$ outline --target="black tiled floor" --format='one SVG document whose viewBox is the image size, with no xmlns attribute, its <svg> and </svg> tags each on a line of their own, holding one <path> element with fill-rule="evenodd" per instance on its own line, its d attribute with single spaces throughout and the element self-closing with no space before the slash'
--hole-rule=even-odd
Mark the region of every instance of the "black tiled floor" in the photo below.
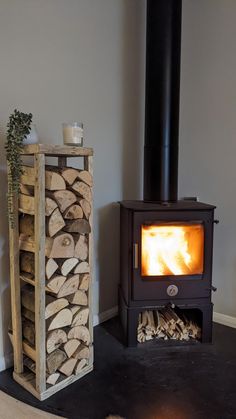
<svg viewBox="0 0 236 419">
<path fill-rule="evenodd" d="M 121 342 L 121 332 L 118 319 L 113 319 L 95 328 L 95 370 L 87 376 L 43 402 L 38 401 L 11 379 L 12 369 L 0 373 L 0 389 L 20 400 L 47 411 L 71 419 L 104 419 L 108 413 L 118 414 L 128 419 L 236 419 L 236 329 L 232 329 L 219 325 L 214 325 L 214 345 L 191 344 L 193 345 L 180 344 L 176 346 L 166 342 L 151 341 L 135 348 L 125 348 Z"/>
</svg>

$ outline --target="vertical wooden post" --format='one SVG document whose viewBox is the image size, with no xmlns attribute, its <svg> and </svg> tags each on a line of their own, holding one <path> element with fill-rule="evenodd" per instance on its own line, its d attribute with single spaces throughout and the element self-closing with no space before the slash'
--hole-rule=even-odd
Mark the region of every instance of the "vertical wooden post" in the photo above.
<svg viewBox="0 0 236 419">
<path fill-rule="evenodd" d="M 89 302 L 88 303 L 90 308 L 89 317 L 89 329 L 91 337 L 91 343 L 93 343 L 93 322 L 92 301 L 92 297 L 93 277 L 94 273 L 93 268 L 93 188 L 91 188 L 92 197 L 91 206 L 91 212 L 90 216 L 89 221 L 91 228 L 91 232 L 88 237 L 89 253 L 90 276 L 91 279 L 88 294 L 89 292 L 88 298 Z M 84 170 L 86 170 L 90 172 L 93 178 L 93 156 L 85 156 L 84 159 Z M 93 360 L 93 356 L 92 354 L 92 358 Z"/>
<path fill-rule="evenodd" d="M 10 276 L 11 296 L 12 318 L 13 340 L 14 362 L 14 371 L 17 373 L 23 373 L 23 364 L 22 341 L 22 335 L 21 312 L 21 291 L 19 269 L 19 237 L 18 214 L 18 196 L 14 195 L 12 198 L 12 224 L 9 220 L 9 241 L 10 263 Z M 8 183 L 10 180 L 9 168 L 8 170 Z"/>
<path fill-rule="evenodd" d="M 35 335 L 36 349 L 36 390 L 41 394 L 46 388 L 46 379 L 45 330 L 45 154 L 35 154 L 34 158 L 35 176 L 35 224 L 34 228 L 35 234 L 35 329 L 36 337 Z"/>
<path fill-rule="evenodd" d="M 63 156 L 59 156 L 61 157 L 58 157 L 58 166 L 61 167 L 66 167 L 67 165 L 67 158 Z"/>
</svg>

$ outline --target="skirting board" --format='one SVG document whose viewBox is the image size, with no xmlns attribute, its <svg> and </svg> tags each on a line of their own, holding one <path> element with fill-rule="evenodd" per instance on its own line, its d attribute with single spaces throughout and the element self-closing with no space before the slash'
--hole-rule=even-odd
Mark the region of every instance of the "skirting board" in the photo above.
<svg viewBox="0 0 236 419">
<path fill-rule="evenodd" d="M 96 326 L 114 317 L 118 314 L 118 306 L 116 306 L 99 314 L 94 315 L 93 318 L 93 325 Z"/>
<path fill-rule="evenodd" d="M 213 315 L 213 321 L 216 323 L 218 323 L 229 327 L 236 328 L 236 317 L 234 317 L 226 315 L 220 313 L 214 312 Z"/>
</svg>

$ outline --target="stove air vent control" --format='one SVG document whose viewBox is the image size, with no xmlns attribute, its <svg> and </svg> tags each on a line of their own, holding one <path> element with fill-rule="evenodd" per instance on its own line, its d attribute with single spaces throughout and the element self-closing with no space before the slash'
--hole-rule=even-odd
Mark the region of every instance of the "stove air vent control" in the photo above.
<svg viewBox="0 0 236 419">
<path fill-rule="evenodd" d="M 167 289 L 167 293 L 169 297 L 170 296 L 173 297 L 177 295 L 179 291 L 178 287 L 175 285 L 169 285 Z"/>
</svg>

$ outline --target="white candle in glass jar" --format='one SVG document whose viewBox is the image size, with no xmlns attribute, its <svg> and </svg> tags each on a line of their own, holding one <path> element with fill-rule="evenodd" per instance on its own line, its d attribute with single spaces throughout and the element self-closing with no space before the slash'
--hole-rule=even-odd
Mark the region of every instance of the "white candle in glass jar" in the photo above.
<svg viewBox="0 0 236 419">
<path fill-rule="evenodd" d="M 74 145 L 83 146 L 83 125 L 84 124 L 75 122 L 73 123 L 63 123 L 63 141 L 65 145 Z"/>
</svg>

